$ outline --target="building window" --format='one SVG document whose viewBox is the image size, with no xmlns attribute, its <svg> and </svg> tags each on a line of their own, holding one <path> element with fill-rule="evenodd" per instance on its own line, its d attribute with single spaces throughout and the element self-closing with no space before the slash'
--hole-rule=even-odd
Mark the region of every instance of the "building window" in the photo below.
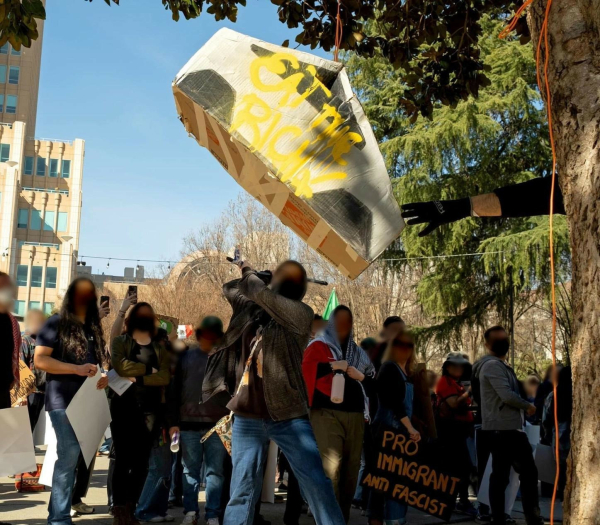
<svg viewBox="0 0 600 525">
<path fill-rule="evenodd" d="M 16 49 L 13 46 L 11 49 L 11 55 L 18 56 L 20 56 L 21 55 L 21 51 Z"/>
<path fill-rule="evenodd" d="M 0 65 L 0 84 L 5 84 L 6 82 L 7 70 L 7 66 L 5 65 Z"/>
<path fill-rule="evenodd" d="M 41 288 L 42 286 L 43 267 L 41 266 L 32 266 L 31 279 L 31 287 L 34 288 Z"/>
<path fill-rule="evenodd" d="M 46 272 L 46 288 L 52 288 L 52 289 L 56 288 L 57 278 L 57 268 L 55 267 L 47 267 Z"/>
<path fill-rule="evenodd" d="M 28 225 L 29 211 L 28 209 L 19 209 L 18 214 L 18 222 L 17 227 L 20 229 L 27 229 Z"/>
<path fill-rule="evenodd" d="M 10 156 L 10 144 L 0 144 L 0 162 L 6 162 L 9 160 Z"/>
<path fill-rule="evenodd" d="M 46 159 L 42 157 L 38 157 L 37 159 L 36 168 L 36 175 L 39 176 L 45 176 L 46 174 Z"/>
<path fill-rule="evenodd" d="M 20 69 L 18 66 L 11 66 L 9 72 L 9 84 L 19 84 Z"/>
<path fill-rule="evenodd" d="M 19 317 L 24 317 L 25 313 L 25 305 L 26 305 L 25 301 L 19 300 L 18 300 L 14 302 L 14 315 L 18 316 Z"/>
<path fill-rule="evenodd" d="M 27 175 L 33 175 L 34 167 L 34 157 L 25 157 L 25 163 L 24 174 Z"/>
<path fill-rule="evenodd" d="M 1 114 L 4 110 L 4 94 L 0 95 L 0 112 Z"/>
<path fill-rule="evenodd" d="M 39 210 L 33 209 L 31 210 L 30 229 L 33 230 L 41 230 L 41 214 Z"/>
<path fill-rule="evenodd" d="M 59 161 L 58 159 L 50 159 L 50 163 L 49 176 L 54 178 L 58 177 L 58 173 Z"/>
<path fill-rule="evenodd" d="M 37 301 L 30 301 L 29 306 L 29 310 L 41 310 L 41 302 Z"/>
<path fill-rule="evenodd" d="M 8 54 L 9 46 L 8 42 L 6 43 L 0 47 L 0 54 Z"/>
<path fill-rule="evenodd" d="M 55 213 L 54 211 L 46 211 L 44 221 L 44 231 L 54 231 L 54 227 Z"/>
<path fill-rule="evenodd" d="M 58 218 L 57 231 L 60 232 L 66 232 L 67 230 L 68 213 L 66 212 L 58 212 Z"/>
<path fill-rule="evenodd" d="M 54 308 L 54 303 L 50 302 L 45 302 L 44 305 L 43 311 L 46 316 L 50 316 L 51 315 Z"/>
<path fill-rule="evenodd" d="M 17 109 L 17 101 L 18 99 L 16 95 L 7 95 L 5 112 L 8 114 L 15 114 Z"/>
<path fill-rule="evenodd" d="M 18 287 L 26 287 L 28 282 L 28 266 L 26 265 L 18 265 L 17 270 L 16 283 Z"/>
<path fill-rule="evenodd" d="M 62 174 L 62 178 L 68 178 L 70 177 L 71 165 L 71 160 L 63 160 L 62 163 L 62 171 L 61 169 Z"/>
</svg>

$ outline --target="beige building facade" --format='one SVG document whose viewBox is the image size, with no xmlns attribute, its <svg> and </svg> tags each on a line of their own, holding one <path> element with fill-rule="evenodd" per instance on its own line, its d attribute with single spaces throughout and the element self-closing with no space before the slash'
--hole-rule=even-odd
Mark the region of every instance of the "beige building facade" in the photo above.
<svg viewBox="0 0 600 525">
<path fill-rule="evenodd" d="M 0 49 L 0 168 L 0 270 L 9 274 L 17 286 L 17 298 L 13 312 L 21 319 L 29 309 L 41 309 L 48 314 L 58 306 L 75 272 L 78 252 L 82 198 L 82 186 L 85 145 L 82 139 L 64 140 L 35 138 L 35 129 L 43 36 L 43 26 L 39 38 L 30 49 L 23 48 L 19 53 L 8 44 Z"/>
</svg>

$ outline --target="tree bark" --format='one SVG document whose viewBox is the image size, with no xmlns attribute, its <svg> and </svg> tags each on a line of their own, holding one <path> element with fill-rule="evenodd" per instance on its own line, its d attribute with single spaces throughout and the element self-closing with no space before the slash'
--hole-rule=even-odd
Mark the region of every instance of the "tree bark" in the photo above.
<svg viewBox="0 0 600 525">
<path fill-rule="evenodd" d="M 548 71 L 559 180 L 564 195 L 569 224 L 572 255 L 572 285 L 574 324 L 571 358 L 574 381 L 573 414 L 567 488 L 564 508 L 566 525 L 600 525 L 600 227 L 600 0 L 554 0 L 549 17 L 549 55 Z M 535 49 L 539 38 L 546 2 L 535 2 L 528 16 Z"/>
</svg>

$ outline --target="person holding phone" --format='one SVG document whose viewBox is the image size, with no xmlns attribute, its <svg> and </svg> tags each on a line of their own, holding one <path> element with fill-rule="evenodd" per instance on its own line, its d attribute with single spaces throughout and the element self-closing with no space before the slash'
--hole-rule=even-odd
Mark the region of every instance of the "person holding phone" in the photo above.
<svg viewBox="0 0 600 525">
<path fill-rule="evenodd" d="M 158 509 L 152 506 L 151 491 L 141 498 L 147 474 L 156 478 L 162 476 L 162 470 L 156 467 L 168 447 L 162 431 L 166 427 L 162 420 L 164 416 L 163 389 L 170 383 L 170 357 L 166 348 L 156 341 L 157 319 L 153 309 L 148 303 L 141 302 L 134 306 L 125 321 L 125 333 L 113 339 L 111 346 L 111 364 L 119 375 L 132 381 L 134 385 L 119 396 L 113 394 L 111 404 L 111 429 L 115 454 L 113 485 L 113 525 L 134 525 L 139 523 L 134 515 L 138 501 L 145 503 L 139 510 L 145 519 L 156 521 L 155 517 L 168 521 L 166 512 L 168 491 L 164 500 L 164 509 Z M 154 469 L 148 474 L 148 466 L 151 455 Z M 157 478 L 154 487 L 159 485 Z"/>
<path fill-rule="evenodd" d="M 72 282 L 68 288 L 59 314 L 50 317 L 37 335 L 34 359 L 35 368 L 46 372 L 46 389 L 45 406 L 56 434 L 57 444 L 57 457 L 53 474 L 52 492 L 50 496 L 48 525 L 63 525 L 72 523 L 71 514 L 72 497 L 77 465 L 81 454 L 79 442 L 66 414 L 67 407 L 88 376 L 93 378 L 107 361 L 95 285 L 91 280 L 85 277 L 79 277 Z M 97 389 L 104 389 L 108 384 L 108 377 L 102 377 L 98 382 Z"/>
</svg>

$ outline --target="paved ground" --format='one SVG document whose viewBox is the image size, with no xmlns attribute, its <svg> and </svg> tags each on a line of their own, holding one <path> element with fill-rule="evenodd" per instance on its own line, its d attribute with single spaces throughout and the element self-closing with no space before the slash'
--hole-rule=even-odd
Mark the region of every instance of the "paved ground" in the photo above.
<svg viewBox="0 0 600 525">
<path fill-rule="evenodd" d="M 14 489 L 14 480 L 7 478 L 0 478 L 0 521 L 10 523 L 14 525 L 43 525 L 46 521 L 49 490 L 39 493 L 17 493 Z M 88 504 L 96 508 L 96 514 L 86 517 L 75 518 L 75 524 L 88 525 L 108 525 L 112 524 L 112 519 L 107 513 L 106 480 L 108 461 L 105 457 L 97 458 L 95 469 L 88 494 L 84 501 Z M 283 503 L 269 504 L 263 503 L 262 508 L 262 514 L 274 525 L 282 524 L 282 518 L 285 506 Z M 408 518 L 410 525 L 437 525 L 443 523 L 439 520 L 410 509 Z M 366 518 L 362 517 L 359 511 L 353 510 L 350 525 L 366 525 Z M 464 516 L 454 515 L 453 523 L 465 523 L 465 525 L 474 525 L 475 521 L 468 521 Z M 182 519 L 182 510 L 177 508 L 169 511 L 176 519 L 174 523 L 180 523 Z M 520 504 L 517 503 L 514 514 L 520 524 L 525 524 L 521 519 Z M 313 525 L 314 521 L 305 515 L 301 521 L 301 525 Z M 549 514 L 547 501 L 543 501 L 543 514 L 547 519 Z M 557 518 L 562 519 L 560 508 Z M 201 492 L 201 502 L 204 496 Z"/>
</svg>

